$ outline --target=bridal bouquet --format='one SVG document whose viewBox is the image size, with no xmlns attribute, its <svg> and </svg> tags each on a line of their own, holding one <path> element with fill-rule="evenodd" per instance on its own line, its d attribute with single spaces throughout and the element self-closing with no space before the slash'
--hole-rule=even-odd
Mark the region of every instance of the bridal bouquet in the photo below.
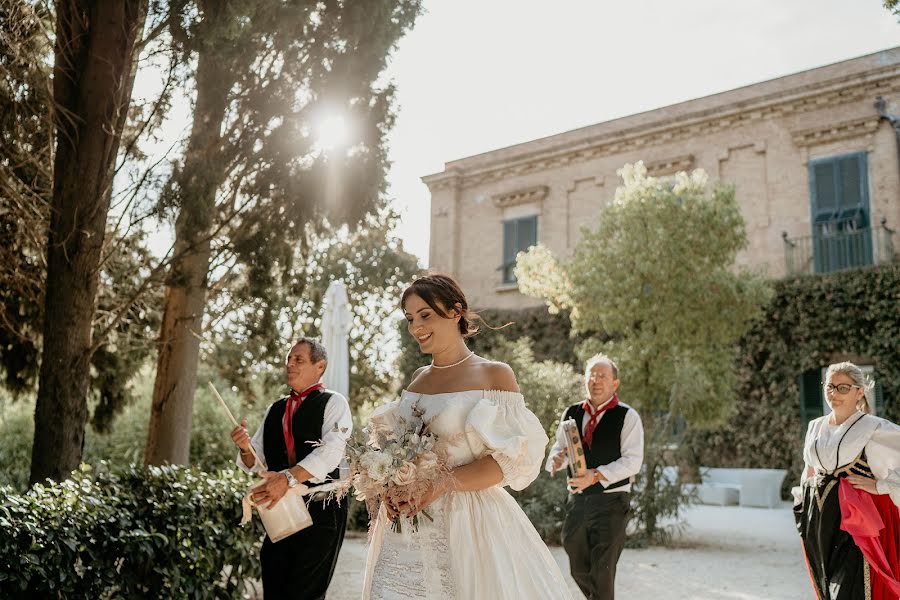
<svg viewBox="0 0 900 600">
<path fill-rule="evenodd" d="M 350 467 L 350 479 L 356 499 L 365 501 L 370 520 L 376 515 L 382 502 L 388 501 L 395 506 L 401 503 L 418 504 L 434 485 L 446 483 L 450 477 L 446 456 L 436 434 L 431 431 L 423 418 L 423 411 L 413 404 L 411 419 L 398 418 L 395 428 L 385 430 L 377 427 L 354 436 L 348 443 L 347 448 Z M 433 520 L 424 509 L 410 518 L 414 532 L 419 528 L 418 514 Z M 392 523 L 392 529 L 399 533 L 406 516 L 402 515 Z"/>
</svg>

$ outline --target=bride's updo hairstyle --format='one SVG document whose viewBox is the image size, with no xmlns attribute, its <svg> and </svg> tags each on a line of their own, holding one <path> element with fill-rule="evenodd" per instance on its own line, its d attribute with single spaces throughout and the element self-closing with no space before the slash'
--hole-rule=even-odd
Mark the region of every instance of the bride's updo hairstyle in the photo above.
<svg viewBox="0 0 900 600">
<path fill-rule="evenodd" d="M 459 311 L 461 317 L 458 323 L 460 333 L 465 339 L 474 335 L 480 330 L 475 324 L 476 321 L 483 321 L 479 315 L 468 308 L 468 303 L 465 296 L 458 283 L 449 275 L 429 272 L 416 278 L 404 291 L 401 297 L 401 308 L 405 308 L 406 301 L 410 295 L 418 295 L 435 313 L 444 318 L 451 318 L 451 315 L 446 311 L 455 309 Z"/>
</svg>

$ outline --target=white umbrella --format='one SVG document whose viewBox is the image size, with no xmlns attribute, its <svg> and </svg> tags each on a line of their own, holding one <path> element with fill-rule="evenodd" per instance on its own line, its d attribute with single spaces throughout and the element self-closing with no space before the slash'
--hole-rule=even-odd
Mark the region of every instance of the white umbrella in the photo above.
<svg viewBox="0 0 900 600">
<path fill-rule="evenodd" d="M 341 280 L 331 282 L 327 290 L 323 304 L 322 323 L 322 341 L 328 353 L 328 364 L 323 378 L 325 386 L 329 389 L 340 393 L 347 397 L 349 393 L 349 359 L 348 336 L 352 323 L 352 315 L 345 286 Z"/>
</svg>

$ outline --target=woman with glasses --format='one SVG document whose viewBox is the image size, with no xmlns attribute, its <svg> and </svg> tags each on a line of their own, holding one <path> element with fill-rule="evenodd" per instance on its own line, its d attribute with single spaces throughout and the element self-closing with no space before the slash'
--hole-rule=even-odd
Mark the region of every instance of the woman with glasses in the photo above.
<svg viewBox="0 0 900 600">
<path fill-rule="evenodd" d="M 804 448 L 804 467 L 799 494 L 795 494 L 794 512 L 813 586 L 820 600 L 896 600 L 900 595 L 900 461 L 900 427 L 890 421 L 872 415 L 867 396 L 873 385 L 858 366 L 848 361 L 828 366 L 824 384 L 825 398 L 832 412 L 809 423 Z"/>
</svg>

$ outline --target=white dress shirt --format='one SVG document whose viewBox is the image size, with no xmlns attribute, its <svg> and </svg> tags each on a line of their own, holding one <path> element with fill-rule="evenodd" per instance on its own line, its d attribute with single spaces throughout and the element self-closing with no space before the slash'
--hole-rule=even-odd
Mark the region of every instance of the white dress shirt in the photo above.
<svg viewBox="0 0 900 600">
<path fill-rule="evenodd" d="M 326 483 L 329 473 L 341 466 L 342 478 L 347 470 L 345 455 L 346 443 L 351 434 L 353 425 L 348 401 L 342 394 L 329 390 L 324 390 L 332 394 L 326 404 L 324 411 L 321 442 L 304 458 L 296 463 L 312 475 L 309 481 L 316 484 Z M 239 451 L 236 461 L 237 465 L 246 473 L 257 473 L 265 470 L 265 459 L 263 445 L 263 435 L 264 425 L 272 406 L 268 406 L 257 431 L 251 439 L 251 443 L 260 460 L 251 467 L 245 466 Z"/>
<path fill-rule="evenodd" d="M 629 480 L 628 484 L 604 492 L 606 493 L 627 492 L 631 490 L 631 483 L 641 468 L 643 459 L 644 433 L 641 420 L 637 412 L 630 406 L 620 401 L 618 405 L 627 408 L 620 438 L 621 458 L 606 465 L 597 466 L 596 470 L 606 478 L 598 483 L 605 488 L 609 485 L 624 480 Z M 565 434 L 562 427 L 562 423 L 567 407 L 560 419 L 560 424 L 557 430 L 556 438 L 545 465 L 546 471 L 552 472 L 553 457 L 567 447 Z M 590 419 L 590 415 L 585 411 L 581 426 L 582 438 L 586 426 Z M 560 470 L 564 470 L 568 462 L 568 457 L 564 457 Z M 598 423 L 605 417 L 606 410 L 599 416 Z"/>
</svg>

